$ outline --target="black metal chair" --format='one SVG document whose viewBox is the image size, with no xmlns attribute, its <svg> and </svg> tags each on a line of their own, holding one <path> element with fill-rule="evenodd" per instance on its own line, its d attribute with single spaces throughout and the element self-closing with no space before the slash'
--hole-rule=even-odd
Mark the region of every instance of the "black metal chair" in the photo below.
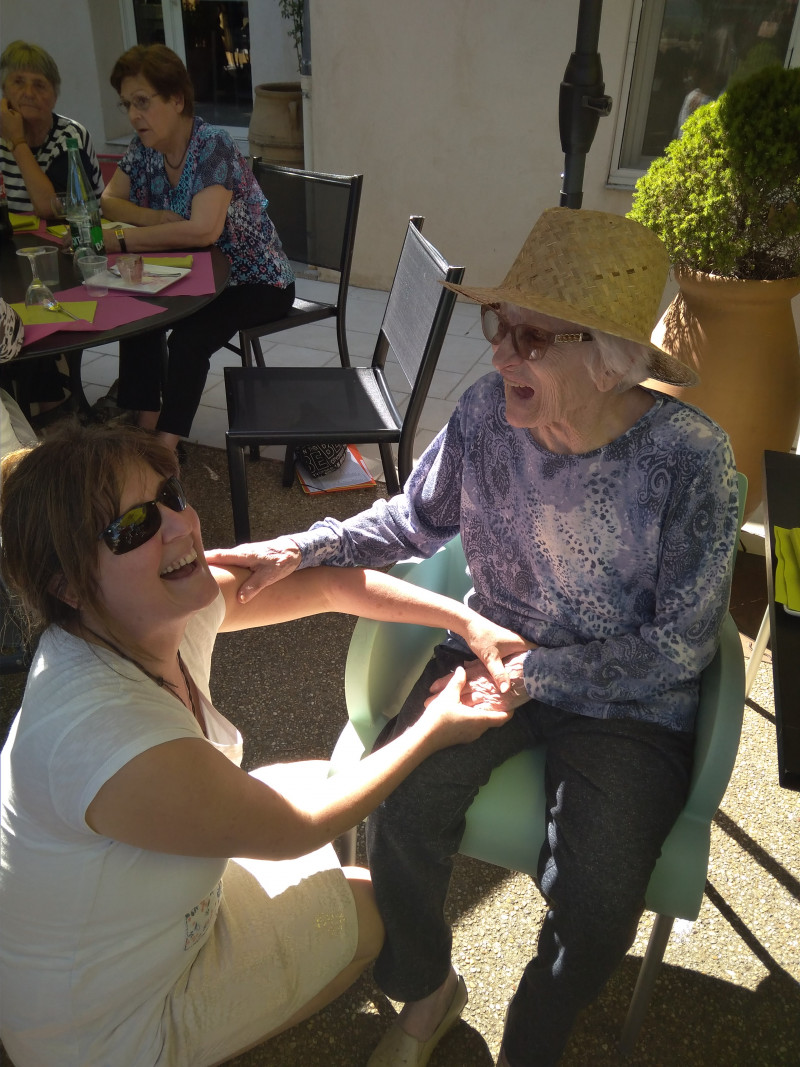
<svg viewBox="0 0 800 1067">
<path fill-rule="evenodd" d="M 286 445 L 283 485 L 291 485 L 294 477 L 294 451 L 298 445 L 317 443 L 378 443 L 388 491 L 396 494 L 412 470 L 415 433 L 455 302 L 455 293 L 440 286 L 439 281 L 461 282 L 465 268 L 451 266 L 420 233 L 423 218 L 415 216 L 410 220 L 372 359 L 368 367 L 226 367 L 225 379 L 229 424 L 226 439 L 236 540 L 240 543 L 250 539 L 245 448 L 263 445 Z M 386 376 L 386 361 L 391 350 L 411 388 L 405 415 L 401 415 Z M 391 443 L 398 444 L 398 469 L 394 463 Z"/>
<path fill-rule="evenodd" d="M 253 357 L 258 366 L 265 366 L 260 341 L 261 337 L 328 318 L 335 317 L 338 346 L 342 367 L 350 367 L 345 320 L 346 305 L 363 179 L 362 175 L 342 175 L 310 171 L 264 163 L 260 157 L 252 157 L 252 169 L 269 202 L 268 212 L 278 232 L 285 254 L 295 263 L 337 271 L 340 275 L 336 301 L 332 303 L 296 298 L 287 316 L 239 332 L 239 345 L 229 341 L 225 346 L 240 355 L 244 366 L 253 366 Z"/>
</svg>

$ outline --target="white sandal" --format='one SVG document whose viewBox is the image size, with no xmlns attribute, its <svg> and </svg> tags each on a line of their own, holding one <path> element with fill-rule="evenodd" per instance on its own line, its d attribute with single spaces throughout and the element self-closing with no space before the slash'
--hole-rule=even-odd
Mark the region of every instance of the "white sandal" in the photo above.
<svg viewBox="0 0 800 1067">
<path fill-rule="evenodd" d="M 430 1038 L 423 1042 L 406 1033 L 396 1019 L 385 1033 L 368 1060 L 367 1067 L 425 1067 L 434 1049 L 440 1040 L 459 1019 L 468 1001 L 468 993 L 463 978 L 458 974 L 457 985 L 451 1003 L 438 1027 Z"/>
</svg>

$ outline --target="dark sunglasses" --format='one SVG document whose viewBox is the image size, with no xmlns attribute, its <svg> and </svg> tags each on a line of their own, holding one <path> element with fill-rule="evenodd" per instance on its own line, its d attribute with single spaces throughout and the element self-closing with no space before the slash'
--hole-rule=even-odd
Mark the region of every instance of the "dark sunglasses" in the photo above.
<svg viewBox="0 0 800 1067">
<path fill-rule="evenodd" d="M 162 520 L 158 505 L 160 504 L 177 513 L 184 511 L 188 505 L 186 494 L 179 480 L 173 476 L 165 481 L 155 500 L 141 503 L 132 507 L 108 525 L 98 536 L 98 540 L 103 540 L 113 554 L 120 555 L 136 549 L 151 539 L 159 531 Z"/>
<path fill-rule="evenodd" d="M 497 309 L 491 305 L 482 305 L 481 310 L 481 323 L 485 338 L 494 345 L 499 345 L 507 334 L 510 334 L 513 347 L 517 356 L 525 360 L 540 360 L 547 349 L 554 344 L 570 344 L 594 340 L 592 335 L 584 332 L 560 333 L 552 333 L 525 323 L 512 325 L 500 315 Z"/>
</svg>

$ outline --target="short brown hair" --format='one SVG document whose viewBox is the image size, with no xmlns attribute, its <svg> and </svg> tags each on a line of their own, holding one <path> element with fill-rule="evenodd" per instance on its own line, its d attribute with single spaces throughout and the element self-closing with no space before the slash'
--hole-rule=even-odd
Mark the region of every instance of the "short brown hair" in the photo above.
<svg viewBox="0 0 800 1067">
<path fill-rule="evenodd" d="M 184 114 L 191 117 L 194 112 L 194 89 L 186 67 L 178 55 L 163 44 L 135 45 L 118 58 L 111 72 L 110 83 L 117 93 L 120 92 L 122 81 L 127 77 L 143 76 L 153 87 L 157 93 L 165 99 L 175 95 L 183 95 L 184 103 Z"/>
<path fill-rule="evenodd" d="M 152 435 L 134 427 L 116 426 L 85 427 L 74 425 L 52 434 L 36 447 L 15 451 L 3 459 L 0 505 L 1 563 L 3 577 L 20 602 L 32 635 L 53 624 L 64 625 L 77 621 L 78 612 L 58 596 L 68 586 L 81 603 L 103 615 L 97 583 L 97 561 L 100 548 L 99 533 L 119 514 L 124 483 L 132 468 L 149 467 L 165 478 L 177 474 L 176 456 Z"/>
<path fill-rule="evenodd" d="M 0 57 L 0 86 L 5 87 L 5 82 L 9 75 L 17 71 L 33 72 L 42 76 L 50 83 L 57 98 L 60 90 L 61 81 L 58 67 L 54 59 L 46 50 L 35 44 L 21 40 L 17 40 L 10 43 L 5 49 Z"/>
</svg>

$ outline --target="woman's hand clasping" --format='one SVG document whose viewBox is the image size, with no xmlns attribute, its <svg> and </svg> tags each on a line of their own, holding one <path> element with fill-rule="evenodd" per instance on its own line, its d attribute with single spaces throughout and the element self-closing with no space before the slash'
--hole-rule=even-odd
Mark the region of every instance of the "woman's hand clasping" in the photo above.
<svg viewBox="0 0 800 1067">
<path fill-rule="evenodd" d="M 453 674 L 442 680 L 442 687 L 436 695 L 428 700 L 421 721 L 429 727 L 437 749 L 474 741 L 489 728 L 501 726 L 511 718 L 512 711 L 499 709 L 483 703 L 473 707 L 462 702 L 462 690 L 466 684 L 466 674 L 463 667 L 458 667 Z"/>
<path fill-rule="evenodd" d="M 468 662 L 465 668 L 458 668 L 465 671 L 465 681 L 460 687 L 460 699 L 463 706 L 487 713 L 504 714 L 510 717 L 514 709 L 531 699 L 524 685 L 524 653 L 519 653 L 505 658 L 505 667 L 510 685 L 502 692 L 479 661 Z M 435 701 L 452 681 L 454 675 L 446 675 L 433 683 L 426 705 Z"/>
<path fill-rule="evenodd" d="M 489 679 L 501 694 L 511 690 L 512 680 L 509 673 L 509 657 L 515 654 L 522 653 L 537 647 L 515 633 L 474 613 L 463 635 L 473 653 L 476 655 L 489 675 Z"/>
</svg>

